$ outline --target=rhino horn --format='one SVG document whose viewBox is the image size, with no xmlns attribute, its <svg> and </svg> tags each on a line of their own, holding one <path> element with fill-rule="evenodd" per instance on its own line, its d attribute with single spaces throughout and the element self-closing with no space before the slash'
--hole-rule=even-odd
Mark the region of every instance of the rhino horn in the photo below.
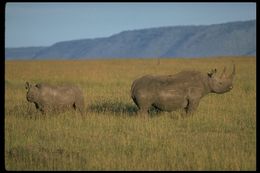
<svg viewBox="0 0 260 173">
<path fill-rule="evenodd" d="M 220 76 L 221 79 L 226 77 L 226 67 L 224 67 L 224 68 L 221 75 Z"/>
</svg>

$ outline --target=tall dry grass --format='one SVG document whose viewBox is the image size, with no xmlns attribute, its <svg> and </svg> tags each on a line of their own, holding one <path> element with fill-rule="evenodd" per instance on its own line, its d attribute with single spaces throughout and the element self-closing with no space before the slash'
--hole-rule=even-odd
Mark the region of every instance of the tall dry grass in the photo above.
<svg viewBox="0 0 260 173">
<path fill-rule="evenodd" d="M 183 59 L 161 59 L 159 66 L 156 59 L 132 59 L 60 61 L 51 60 L 45 61 L 5 61 L 5 169 L 10 170 L 256 170 L 256 57 L 217 57 L 215 58 Z M 173 74 L 185 69 L 194 69 L 206 72 L 214 67 L 221 71 L 227 65 L 227 73 L 232 71 L 232 61 L 236 64 L 237 72 L 234 84 L 234 88 L 231 92 L 219 95 L 215 94 L 210 94 L 202 99 L 194 116 L 182 119 L 179 111 L 169 113 L 152 111 L 149 119 L 145 120 L 135 114 L 137 109 L 130 97 L 130 88 L 133 80 L 145 74 Z M 86 115 L 82 116 L 77 112 L 70 111 L 58 114 L 53 113 L 43 116 L 38 112 L 32 104 L 27 102 L 25 98 L 26 91 L 24 86 L 26 81 L 33 82 L 47 82 L 54 84 L 74 83 L 82 88 L 85 97 Z"/>
</svg>

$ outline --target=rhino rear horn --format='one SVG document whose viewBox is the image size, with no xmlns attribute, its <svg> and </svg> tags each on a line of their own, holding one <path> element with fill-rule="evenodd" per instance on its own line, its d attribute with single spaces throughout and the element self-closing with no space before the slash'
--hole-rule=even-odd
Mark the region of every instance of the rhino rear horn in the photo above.
<svg viewBox="0 0 260 173">
<path fill-rule="evenodd" d="M 235 64 L 233 64 L 233 70 L 230 76 L 229 77 L 233 79 L 235 75 L 236 71 L 235 66 Z"/>
<path fill-rule="evenodd" d="M 222 74 L 221 73 L 220 78 L 225 78 L 226 76 L 225 72 L 226 74 L 226 67 L 224 67 Z"/>
</svg>

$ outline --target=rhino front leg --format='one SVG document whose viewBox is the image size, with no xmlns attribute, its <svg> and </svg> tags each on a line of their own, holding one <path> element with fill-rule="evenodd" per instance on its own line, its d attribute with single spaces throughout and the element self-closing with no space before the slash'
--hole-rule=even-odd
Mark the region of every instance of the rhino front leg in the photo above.
<svg viewBox="0 0 260 173">
<path fill-rule="evenodd" d="M 199 104 L 199 100 L 195 100 L 189 99 L 188 102 L 187 106 L 183 109 L 185 109 L 185 114 L 183 114 L 183 118 L 185 115 L 185 117 L 193 115 L 193 114 L 196 110 Z"/>
<path fill-rule="evenodd" d="M 187 101 L 187 106 L 185 108 L 186 116 L 190 116 L 193 115 L 194 112 L 197 108 L 199 104 L 199 102 L 202 97 L 203 90 L 198 88 L 189 88 L 187 98 L 186 97 Z"/>
<path fill-rule="evenodd" d="M 36 109 L 40 111 L 42 115 L 46 115 L 47 109 L 44 105 L 37 103 L 35 103 L 35 105 Z"/>
</svg>

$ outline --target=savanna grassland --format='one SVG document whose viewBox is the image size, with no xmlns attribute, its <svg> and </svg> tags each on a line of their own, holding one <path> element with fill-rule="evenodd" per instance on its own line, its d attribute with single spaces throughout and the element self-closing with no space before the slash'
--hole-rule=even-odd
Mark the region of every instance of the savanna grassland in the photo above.
<svg viewBox="0 0 260 173">
<path fill-rule="evenodd" d="M 256 170 L 256 57 L 217 57 L 215 58 L 181 59 L 161 59 L 159 66 L 156 59 L 124 59 L 102 60 L 51 60 L 5 61 L 5 114 L 4 118 L 5 142 L 5 170 L 12 170 Z M 192 117 L 182 118 L 179 111 L 170 113 L 151 110 L 148 120 L 136 115 L 137 108 L 130 97 L 130 89 L 133 80 L 145 74 L 173 74 L 182 70 L 195 69 L 206 73 L 213 68 L 217 68 L 220 73 L 226 65 L 228 74 L 232 72 L 232 62 L 236 63 L 236 74 L 233 91 L 223 94 L 209 94 L 202 99 L 198 109 Z M 44 116 L 37 112 L 34 105 L 26 101 L 25 81 L 34 82 L 47 82 L 53 84 L 76 84 L 83 90 L 85 101 L 86 115 L 82 116 L 76 111 L 69 111 L 61 113 L 51 113 Z"/>
</svg>

